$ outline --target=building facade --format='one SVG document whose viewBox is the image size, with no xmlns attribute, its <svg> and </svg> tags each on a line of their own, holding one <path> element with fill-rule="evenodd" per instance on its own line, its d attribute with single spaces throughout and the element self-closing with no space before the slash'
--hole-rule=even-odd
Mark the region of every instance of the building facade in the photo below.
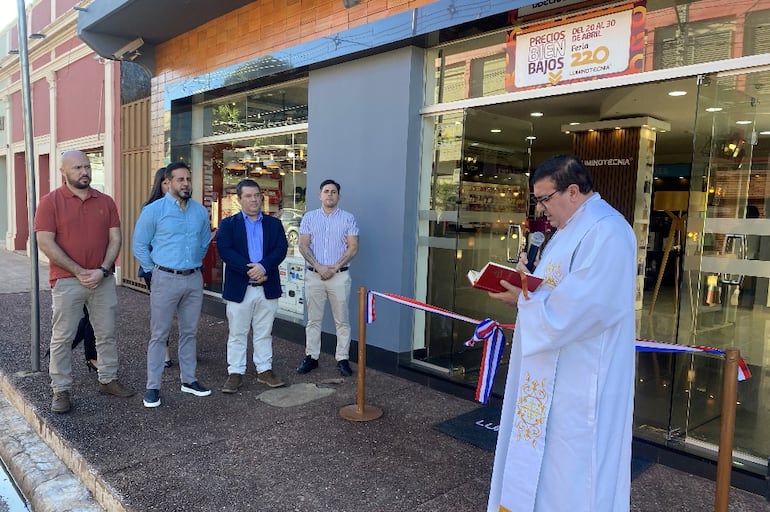
<svg viewBox="0 0 770 512">
<path fill-rule="evenodd" d="M 767 175 L 770 152 L 770 37 L 770 0 L 725 4 L 714 1 L 578 2 L 365 1 L 348 8 L 336 0 L 202 2 L 194 9 L 184 1 L 97 0 L 79 5 L 78 34 L 101 58 L 133 62 L 145 68 L 151 80 L 149 148 L 151 169 L 182 158 L 193 165 L 196 197 L 210 209 L 212 226 L 237 209 L 233 185 L 248 175 L 264 188 L 266 213 L 280 215 L 291 241 L 302 211 L 318 207 L 317 189 L 329 177 L 342 183 L 341 206 L 355 213 L 361 230 L 360 250 L 351 267 L 354 287 L 406 296 L 474 318 L 514 322 L 515 314 L 468 285 L 466 273 L 490 261 L 507 262 L 524 246 L 521 227 L 548 232 L 549 227 L 534 216 L 527 175 L 551 154 L 576 153 L 591 167 L 597 190 L 627 216 L 638 238 L 637 337 L 671 343 L 740 349 L 754 376 L 739 384 L 734 463 L 748 474 L 766 475 L 770 436 L 764 427 L 770 415 L 765 368 L 770 360 L 768 325 L 770 258 Z M 722 360 L 713 356 L 657 354 L 638 354 L 635 437 L 715 460 L 719 429 Z M 462 346 L 475 326 L 449 318 L 425 314 L 388 302 L 377 302 L 377 320 L 367 328 L 367 346 L 393 371 L 404 369 L 472 387 L 478 375 L 480 352 Z M 301 333 L 303 262 L 293 244 L 282 272 L 284 290 L 278 318 Z M 218 303 L 222 274 L 214 243 L 206 259 L 205 284 L 210 303 Z M 123 282 L 133 287 L 134 262 L 122 258 Z M 506 374 L 501 371 L 495 386 L 498 397 Z M 329 317 L 324 331 L 335 331 Z"/>
<path fill-rule="evenodd" d="M 118 129 L 120 92 L 120 63 L 101 58 L 77 37 L 77 12 L 72 8 L 78 3 L 73 0 L 40 0 L 27 6 L 27 21 L 31 113 L 34 135 L 33 139 L 36 200 L 62 184 L 58 155 L 73 148 L 85 151 L 91 159 L 93 168 L 92 186 L 111 195 L 120 203 L 120 177 Z M 29 238 L 27 178 L 22 86 L 19 53 L 18 25 L 14 23 L 5 30 L 0 38 L 0 158 L 0 192 L 6 200 L 0 213 L 0 230 L 5 250 L 27 250 Z"/>
</svg>

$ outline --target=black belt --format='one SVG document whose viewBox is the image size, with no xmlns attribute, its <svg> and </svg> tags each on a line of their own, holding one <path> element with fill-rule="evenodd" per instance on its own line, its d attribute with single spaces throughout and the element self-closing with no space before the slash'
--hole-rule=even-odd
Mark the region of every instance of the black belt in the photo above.
<svg viewBox="0 0 770 512">
<path fill-rule="evenodd" d="M 344 272 L 349 270 L 349 266 L 344 266 L 346 267 L 342 267 L 336 272 Z M 310 271 L 317 272 L 313 267 L 308 267 L 306 268 Z"/>
<path fill-rule="evenodd" d="M 252 287 L 256 287 L 263 286 L 264 283 L 258 283 L 253 281 L 249 281 L 248 284 L 248 285 Z"/>
<path fill-rule="evenodd" d="M 174 274 L 182 275 L 184 276 L 192 274 L 198 271 L 199 268 L 188 269 L 184 270 L 179 270 L 166 267 L 158 265 L 157 268 L 162 271 Z"/>
</svg>

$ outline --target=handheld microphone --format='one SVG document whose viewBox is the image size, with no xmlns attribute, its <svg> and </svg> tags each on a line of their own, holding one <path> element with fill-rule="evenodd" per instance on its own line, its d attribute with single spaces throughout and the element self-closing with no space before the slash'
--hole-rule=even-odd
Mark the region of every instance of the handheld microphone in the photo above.
<svg viewBox="0 0 770 512">
<path fill-rule="evenodd" d="M 539 251 L 542 245 L 545 240 L 545 235 L 541 232 L 538 231 L 530 233 L 529 238 L 529 247 L 527 253 L 527 262 L 526 266 L 529 272 L 533 272 L 535 267 L 535 261 L 537 257 Z"/>
</svg>

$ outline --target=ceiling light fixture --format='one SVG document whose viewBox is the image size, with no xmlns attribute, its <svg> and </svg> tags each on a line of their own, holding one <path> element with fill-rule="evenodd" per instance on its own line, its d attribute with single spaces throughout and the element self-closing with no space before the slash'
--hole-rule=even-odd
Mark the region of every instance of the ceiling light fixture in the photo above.
<svg viewBox="0 0 770 512">
<path fill-rule="evenodd" d="M 770 131 L 761 131 L 760 130 L 759 135 L 770 135 Z"/>
<path fill-rule="evenodd" d="M 529 115 L 532 117 L 542 117 L 544 114 L 541 112 L 533 112 Z"/>
<path fill-rule="evenodd" d="M 576 126 L 581 124 L 578 122 L 570 122 L 569 125 L 572 126 Z"/>
<path fill-rule="evenodd" d="M 524 138 L 526 139 L 524 140 L 532 141 L 537 139 L 537 137 L 535 136 L 528 136 Z"/>
<path fill-rule="evenodd" d="M 750 120 L 740 120 L 735 122 L 737 123 L 735 124 L 742 125 L 746 125 L 751 124 L 754 122 Z"/>
<path fill-rule="evenodd" d="M 705 109 L 708 112 L 719 112 L 723 110 L 723 108 L 721 107 L 709 107 Z"/>
<path fill-rule="evenodd" d="M 490 132 L 493 133 L 500 133 L 503 131 L 500 129 L 490 129 Z"/>
<path fill-rule="evenodd" d="M 688 93 L 685 91 L 679 90 L 676 90 L 668 92 L 668 95 L 673 97 L 677 97 L 686 95 Z"/>
</svg>

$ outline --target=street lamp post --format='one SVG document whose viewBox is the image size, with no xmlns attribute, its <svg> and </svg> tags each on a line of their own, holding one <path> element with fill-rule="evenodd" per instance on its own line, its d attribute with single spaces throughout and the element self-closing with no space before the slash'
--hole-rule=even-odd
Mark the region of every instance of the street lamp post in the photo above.
<svg viewBox="0 0 770 512">
<path fill-rule="evenodd" d="M 19 54 L 22 88 L 21 87 L 24 124 L 25 158 L 27 178 L 28 220 L 29 231 L 31 306 L 31 371 L 36 372 L 40 371 L 40 314 L 38 259 L 38 248 L 34 230 L 34 219 L 36 207 L 36 194 L 34 137 L 30 96 L 31 92 L 27 38 L 26 9 L 24 0 L 17 0 L 19 50 Z"/>
</svg>

